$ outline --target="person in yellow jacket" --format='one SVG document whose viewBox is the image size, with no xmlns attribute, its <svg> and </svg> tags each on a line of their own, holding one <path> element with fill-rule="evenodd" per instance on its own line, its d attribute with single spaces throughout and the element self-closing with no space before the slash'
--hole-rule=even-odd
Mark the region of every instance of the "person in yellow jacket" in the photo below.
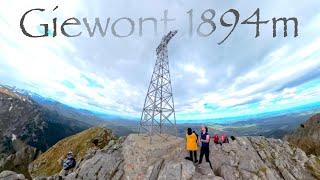
<svg viewBox="0 0 320 180">
<path fill-rule="evenodd" d="M 186 138 L 186 148 L 188 152 L 189 150 L 190 156 L 191 157 L 186 157 L 186 159 L 190 160 L 196 163 L 198 162 L 197 157 L 197 152 L 198 148 L 197 139 L 198 139 L 197 135 L 194 131 L 193 132 L 191 128 L 189 128 L 187 129 Z"/>
</svg>

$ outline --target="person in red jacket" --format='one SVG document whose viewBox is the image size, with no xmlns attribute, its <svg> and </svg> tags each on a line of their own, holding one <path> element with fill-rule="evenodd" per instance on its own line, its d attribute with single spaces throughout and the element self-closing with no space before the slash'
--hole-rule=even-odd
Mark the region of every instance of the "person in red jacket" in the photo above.
<svg viewBox="0 0 320 180">
<path fill-rule="evenodd" d="M 222 145 L 221 141 L 219 140 L 219 136 L 220 135 L 216 134 L 213 136 L 213 140 L 215 144 L 219 144 Z"/>
<path fill-rule="evenodd" d="M 221 137 L 221 142 L 224 143 L 229 143 L 229 141 L 228 137 L 224 134 L 222 134 Z"/>
</svg>

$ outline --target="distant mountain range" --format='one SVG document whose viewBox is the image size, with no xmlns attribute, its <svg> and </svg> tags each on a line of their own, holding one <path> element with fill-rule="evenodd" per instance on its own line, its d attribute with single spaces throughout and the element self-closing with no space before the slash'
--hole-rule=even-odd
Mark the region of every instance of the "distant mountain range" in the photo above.
<svg viewBox="0 0 320 180">
<path fill-rule="evenodd" d="M 12 144 L 13 140 L 20 140 L 27 145 L 37 148 L 39 150 L 44 151 L 61 139 L 67 136 L 69 136 L 85 129 L 91 126 L 89 123 L 65 116 L 61 113 L 45 108 L 29 97 L 14 91 L 5 87 L 0 87 L 0 134 L 1 140 L 0 144 L 1 154 L 9 154 L 16 151 Z"/>
<path fill-rule="evenodd" d="M 68 137 L 93 126 L 106 127 L 112 130 L 115 135 L 120 136 L 126 136 L 132 133 L 137 132 L 138 122 L 119 118 L 103 114 L 94 113 L 86 110 L 73 108 L 51 99 L 46 98 L 31 92 L 10 87 L 0 85 L 0 171 L 8 169 L 24 174 L 29 177 L 27 165 L 34 160 L 40 153 L 45 151 L 63 138 Z M 316 109 L 312 109 L 301 112 L 293 112 L 276 116 L 251 119 L 236 122 L 222 123 L 224 124 L 204 121 L 195 123 L 177 124 L 178 136 L 184 137 L 187 128 L 190 127 L 199 133 L 200 126 L 204 124 L 208 125 L 210 135 L 225 133 L 229 136 L 261 136 L 277 138 L 282 138 L 287 134 L 292 133 L 295 129 L 312 115 L 320 111 Z"/>
<path fill-rule="evenodd" d="M 211 120 L 209 121 L 205 120 L 196 122 L 192 121 L 188 123 L 178 123 L 177 126 L 179 136 L 184 136 L 186 128 L 191 127 L 197 131 L 203 123 L 210 127 L 212 133 L 226 133 L 230 135 L 262 135 L 267 137 L 280 138 L 287 134 L 292 132 L 298 125 L 320 111 L 320 107 L 312 107 L 311 109 L 307 109 L 300 111 L 296 111 L 271 115 L 272 114 L 254 117 L 249 117 L 236 121 L 229 121 L 225 123 L 222 123 L 218 120 Z M 121 118 L 106 114 L 96 113 L 83 109 L 74 108 L 49 98 L 47 98 L 32 92 L 7 86 L 0 86 L 1 89 L 5 89 L 9 92 L 16 94 L 36 104 L 50 114 L 46 116 L 58 116 L 78 123 L 81 127 L 85 126 L 86 127 L 94 126 L 107 127 L 113 130 L 114 133 L 119 136 L 124 136 L 138 131 L 138 122 Z"/>
<path fill-rule="evenodd" d="M 65 116 L 59 112 L 51 110 L 39 104 L 31 98 L 6 87 L 1 86 L 0 89 L 0 171 L 7 169 L 10 169 L 27 174 L 27 165 L 41 152 L 45 151 L 61 139 L 79 132 L 90 127 L 89 123 Z"/>
<path fill-rule="evenodd" d="M 240 120 L 227 120 L 223 123 L 219 120 L 186 121 L 186 123 L 179 122 L 177 125 L 180 137 L 184 134 L 186 127 L 192 127 L 199 130 L 199 126 L 203 124 L 209 125 L 214 132 L 225 132 L 229 134 L 242 135 L 263 135 L 267 137 L 281 138 L 289 132 L 293 131 L 295 127 L 312 116 L 312 115 L 320 112 L 320 107 L 317 106 L 312 107 L 295 111 L 285 112 L 272 114 L 268 113 L 255 116 L 242 117 Z M 1 88 L 16 94 L 32 101 L 51 113 L 54 113 L 66 118 L 82 122 L 89 126 L 105 126 L 113 130 L 114 133 L 121 136 L 138 131 L 138 122 L 133 120 L 129 120 L 102 113 L 95 113 L 88 110 L 74 108 L 49 98 L 47 98 L 32 92 L 8 86 L 0 85 Z"/>
<path fill-rule="evenodd" d="M 136 121 L 127 120 L 122 118 L 111 115 L 99 113 L 96 113 L 83 109 L 74 108 L 59 102 L 53 99 L 47 98 L 33 92 L 25 90 L 7 86 L 2 86 L 2 88 L 5 88 L 10 91 L 26 98 L 30 99 L 36 103 L 40 106 L 49 111 L 54 112 L 64 117 L 82 122 L 91 126 L 98 126 L 102 127 L 106 126 L 110 129 L 112 129 L 115 134 L 119 136 L 127 135 L 127 134 L 132 132 L 131 128 L 132 129 L 136 129 L 137 123 Z M 129 123 L 130 129 L 126 127 Z"/>
<path fill-rule="evenodd" d="M 246 120 L 236 122 L 224 123 L 205 123 L 209 128 L 209 133 L 213 135 L 214 134 L 220 134 L 224 133 L 229 136 L 233 135 L 234 136 L 264 136 L 270 138 L 275 138 L 282 139 L 286 135 L 291 133 L 296 130 L 297 127 L 302 123 L 303 123 L 313 115 L 320 112 L 319 110 L 309 110 L 301 112 L 293 113 L 262 118 L 254 118 Z M 200 129 L 201 123 L 189 123 L 185 124 L 179 124 L 178 128 L 180 136 L 183 136 L 185 133 L 187 128 L 190 127 L 195 130 L 199 133 Z"/>
<path fill-rule="evenodd" d="M 44 152 L 60 140 L 67 137 L 94 126 L 105 127 L 112 129 L 115 134 L 119 136 L 127 135 L 133 132 L 131 128 L 126 127 L 126 124 L 116 123 L 121 121 L 112 120 L 108 121 L 89 111 L 73 108 L 51 99 L 45 98 L 37 94 L 27 91 L 0 85 L 0 171 L 7 169 L 15 170 L 24 174 L 28 174 L 27 169 L 27 165 L 36 158 L 39 153 Z M 103 117 L 108 117 L 107 115 L 103 115 Z M 132 125 L 137 123 L 133 122 Z"/>
</svg>

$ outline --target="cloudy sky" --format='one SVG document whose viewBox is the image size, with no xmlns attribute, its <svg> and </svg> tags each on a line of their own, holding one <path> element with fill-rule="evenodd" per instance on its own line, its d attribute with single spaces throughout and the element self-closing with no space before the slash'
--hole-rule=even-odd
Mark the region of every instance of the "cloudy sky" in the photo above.
<svg viewBox="0 0 320 180">
<path fill-rule="evenodd" d="M 0 83 L 32 91 L 74 107 L 131 118 L 139 118 L 155 59 L 155 50 L 164 32 L 163 18 L 165 10 L 168 10 L 168 17 L 176 19 L 168 23 L 168 29 L 177 29 L 179 34 L 170 42 L 169 53 L 173 90 L 178 121 L 229 118 L 294 109 L 320 103 L 320 0 L 297 1 L 287 0 L 272 0 L 258 1 L 248 0 L 230 1 L 204 0 L 200 2 L 196 0 L 154 0 L 129 0 L 54 1 L 30 1 L 2 0 L 0 8 Z M 283 38 L 283 26 L 279 23 L 276 39 L 272 37 L 272 21 L 260 27 L 260 36 L 255 39 L 255 25 L 239 24 L 251 16 L 259 7 L 261 20 L 271 20 L 275 17 L 297 17 L 299 22 L 299 36 L 295 39 L 292 24 L 288 22 L 288 38 Z M 217 29 L 208 37 L 197 36 L 197 28 L 201 21 L 201 13 L 210 8 L 215 10 L 216 14 L 213 19 Z M 114 36 L 110 27 L 120 17 L 129 17 L 135 24 L 131 37 L 119 38 Z M 222 45 L 216 44 L 225 38 L 233 27 L 223 27 L 220 22 L 221 15 L 231 8 L 239 10 L 240 20 L 234 31 Z M 19 26 L 20 19 L 25 12 L 34 8 L 44 8 L 45 12 L 32 12 L 25 20 L 26 30 L 33 34 L 43 34 L 43 28 L 38 24 L 49 24 L 49 38 L 29 38 L 24 35 Z M 82 18 L 93 24 L 97 16 L 104 25 L 110 17 L 110 23 L 104 38 L 97 33 L 90 39 Z M 71 16 L 80 19 L 81 25 L 66 29 L 72 34 L 82 33 L 80 37 L 68 38 L 61 34 L 60 25 Z M 154 36 L 152 24 L 145 23 L 143 27 L 143 36 L 139 36 L 139 17 L 145 18 L 156 17 L 158 33 Z M 131 28 L 127 21 L 120 21 L 115 28 L 118 34 L 129 34 Z M 189 37 L 188 11 L 193 8 L 193 36 Z M 57 37 L 52 37 L 53 30 L 52 20 L 57 16 Z M 226 22 L 233 23 L 235 18 L 230 13 L 224 17 Z M 210 32 L 210 26 L 204 24 L 201 28 L 202 32 Z"/>
</svg>

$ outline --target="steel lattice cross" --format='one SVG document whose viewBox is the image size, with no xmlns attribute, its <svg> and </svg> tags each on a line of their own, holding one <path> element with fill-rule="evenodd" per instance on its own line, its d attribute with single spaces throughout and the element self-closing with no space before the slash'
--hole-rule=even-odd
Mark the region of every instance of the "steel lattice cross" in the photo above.
<svg viewBox="0 0 320 180">
<path fill-rule="evenodd" d="M 168 53 L 167 46 L 169 42 L 172 38 L 178 31 L 170 31 L 167 35 L 163 37 L 161 42 L 156 51 L 157 57 L 153 72 L 144 104 L 141 117 L 139 129 L 139 134 L 143 131 L 147 133 L 150 137 L 150 142 L 153 135 L 159 135 L 163 137 L 167 134 L 172 134 L 173 131 L 176 136 L 177 134 L 176 121 L 172 89 L 170 76 L 169 65 Z"/>
</svg>

